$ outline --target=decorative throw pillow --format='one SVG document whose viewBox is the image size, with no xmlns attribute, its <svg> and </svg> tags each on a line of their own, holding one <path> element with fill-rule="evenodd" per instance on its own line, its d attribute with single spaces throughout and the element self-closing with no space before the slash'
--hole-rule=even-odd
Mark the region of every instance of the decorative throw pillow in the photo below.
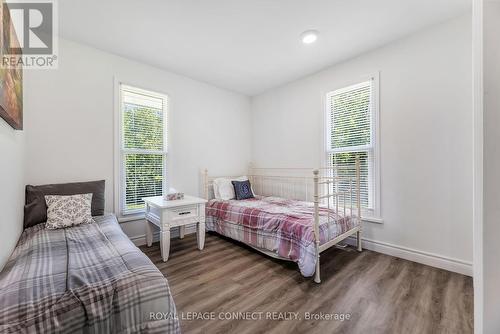
<svg viewBox="0 0 500 334">
<path fill-rule="evenodd" d="M 242 176 L 234 179 L 224 178 L 218 178 L 213 180 L 214 194 L 216 199 L 226 200 L 230 200 L 235 198 L 234 186 L 230 183 L 234 180 L 235 181 L 243 181 L 248 180 L 248 177 L 244 176 Z"/>
<path fill-rule="evenodd" d="M 234 189 L 235 196 L 237 200 L 241 200 L 245 199 L 254 198 L 254 197 L 249 179 L 245 181 L 232 181 L 232 182 Z"/>
<path fill-rule="evenodd" d="M 93 223 L 91 212 L 92 193 L 88 194 L 82 194 L 66 196 L 56 195 L 46 195 L 45 198 L 47 206 L 47 217 L 46 228 L 51 229 L 56 229 L 74 226 L 86 223 Z"/>
</svg>

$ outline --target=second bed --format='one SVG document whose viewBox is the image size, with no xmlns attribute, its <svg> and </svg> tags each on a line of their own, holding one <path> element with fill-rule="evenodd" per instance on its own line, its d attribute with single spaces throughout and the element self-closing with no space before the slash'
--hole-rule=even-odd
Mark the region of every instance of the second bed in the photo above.
<svg viewBox="0 0 500 334">
<path fill-rule="evenodd" d="M 357 234 L 357 247 L 361 252 L 361 215 L 359 193 L 359 161 L 355 166 L 351 166 L 352 173 L 339 176 L 338 170 L 324 170 L 322 177 L 319 170 L 313 171 L 312 177 L 291 175 L 286 171 L 282 174 L 262 169 L 258 171 L 251 169 L 248 176 L 254 192 L 259 192 L 253 198 L 238 200 L 234 199 L 226 200 L 210 196 L 214 181 L 221 177 L 209 177 L 205 170 L 205 195 L 208 200 L 206 207 L 206 229 L 248 245 L 272 257 L 296 262 L 303 276 L 308 277 L 315 275 L 315 282 L 320 283 L 319 260 L 320 253 L 352 235 Z"/>
</svg>

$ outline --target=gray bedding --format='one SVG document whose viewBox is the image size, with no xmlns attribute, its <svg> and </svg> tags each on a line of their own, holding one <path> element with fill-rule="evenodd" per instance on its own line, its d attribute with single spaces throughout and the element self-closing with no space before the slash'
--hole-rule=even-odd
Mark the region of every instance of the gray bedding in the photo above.
<svg viewBox="0 0 500 334">
<path fill-rule="evenodd" d="M 96 223 L 82 225 L 66 229 L 46 230 L 43 223 L 24 230 L 15 250 L 0 275 L 0 333 L 135 333 L 179 333 L 180 329 L 172 296 L 166 279 L 152 263 L 127 237 L 122 231 L 113 215 L 94 217 Z M 157 314 L 152 320 L 151 313 Z"/>
</svg>

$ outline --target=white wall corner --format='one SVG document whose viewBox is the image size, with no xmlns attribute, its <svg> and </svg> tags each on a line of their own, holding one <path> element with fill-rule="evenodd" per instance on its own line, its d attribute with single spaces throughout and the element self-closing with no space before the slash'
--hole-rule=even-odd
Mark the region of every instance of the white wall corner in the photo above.
<svg viewBox="0 0 500 334">
<path fill-rule="evenodd" d="M 483 140 L 483 93 L 483 0 L 473 0 L 472 17 L 473 65 L 473 113 L 472 117 L 473 125 L 473 216 L 473 275 L 474 297 L 474 333 L 478 334 L 482 334 L 484 326 L 483 311 L 484 306 L 483 275 Z"/>
</svg>

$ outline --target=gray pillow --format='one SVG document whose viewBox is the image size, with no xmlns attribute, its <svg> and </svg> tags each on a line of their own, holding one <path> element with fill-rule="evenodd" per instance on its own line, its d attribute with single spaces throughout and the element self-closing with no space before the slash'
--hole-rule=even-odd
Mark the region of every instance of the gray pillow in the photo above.
<svg viewBox="0 0 500 334">
<path fill-rule="evenodd" d="M 26 196 L 24 210 L 24 229 L 47 221 L 47 207 L 45 199 L 45 195 L 72 195 L 92 193 L 91 212 L 92 216 L 104 215 L 105 199 L 105 180 L 99 180 L 101 181 L 81 182 L 75 183 L 53 184 L 36 186 L 30 185 L 26 185 Z"/>
</svg>

